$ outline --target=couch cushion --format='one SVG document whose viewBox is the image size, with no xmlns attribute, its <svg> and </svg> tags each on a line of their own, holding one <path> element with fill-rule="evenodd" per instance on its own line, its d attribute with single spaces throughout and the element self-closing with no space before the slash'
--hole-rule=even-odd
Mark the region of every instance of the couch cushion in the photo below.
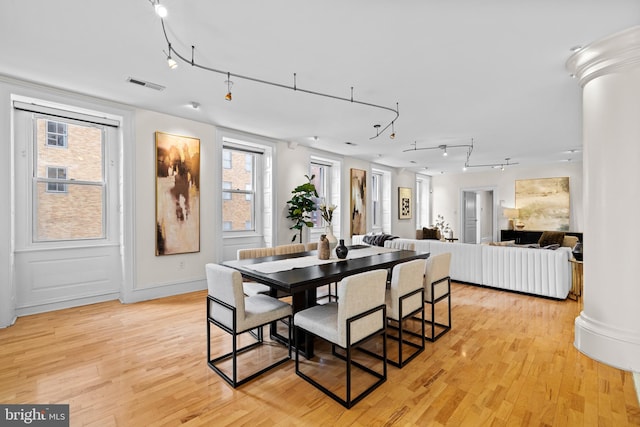
<svg viewBox="0 0 640 427">
<path fill-rule="evenodd" d="M 565 236 L 565 232 L 555 231 L 544 231 L 539 239 L 538 244 L 542 247 L 550 245 L 557 244 L 558 246 L 562 245 Z"/>
<path fill-rule="evenodd" d="M 563 240 L 561 246 L 565 247 L 574 248 L 577 243 L 578 243 L 579 239 L 577 236 L 571 236 L 565 235 Z"/>
<path fill-rule="evenodd" d="M 491 246 L 514 246 L 515 244 L 515 240 L 508 240 L 510 241 L 491 242 L 487 243 Z"/>
</svg>

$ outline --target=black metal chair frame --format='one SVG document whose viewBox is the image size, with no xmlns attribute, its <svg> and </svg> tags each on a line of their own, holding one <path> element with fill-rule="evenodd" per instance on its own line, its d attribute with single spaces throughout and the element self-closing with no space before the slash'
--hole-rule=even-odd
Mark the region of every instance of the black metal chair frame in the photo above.
<svg viewBox="0 0 640 427">
<path fill-rule="evenodd" d="M 421 301 L 424 301 L 424 288 L 422 287 L 404 295 L 399 298 L 399 321 L 387 317 L 387 322 L 391 321 L 398 323 L 397 327 L 387 323 L 387 327 L 398 331 L 398 336 L 387 334 L 387 338 L 391 339 L 398 342 L 398 361 L 393 360 L 387 356 L 387 362 L 393 366 L 400 368 L 404 367 L 408 363 L 425 350 L 425 325 L 424 304 L 419 308 L 405 315 L 403 309 L 404 300 L 419 293 L 421 294 Z M 421 338 L 421 345 L 414 342 L 407 340 L 403 337 L 403 331 L 402 322 L 410 318 L 420 319 L 421 333 L 419 337 Z M 410 356 L 405 359 L 403 357 L 403 343 L 416 349 Z M 361 351 L 378 358 L 383 358 L 380 355 L 365 348 L 357 348 Z M 404 331 L 411 335 L 417 336 L 419 335 L 411 331 Z M 421 313 L 421 318 L 414 317 L 417 313 Z"/>
<path fill-rule="evenodd" d="M 386 319 L 386 305 L 380 305 L 346 320 L 347 326 L 346 348 L 331 342 L 332 348 L 332 355 L 346 362 L 346 398 L 343 399 L 304 373 L 299 368 L 299 353 L 296 341 L 296 346 L 295 368 L 296 374 L 348 409 L 353 406 L 377 388 L 386 381 L 387 377 L 386 326 L 386 322 L 383 321 L 383 327 L 355 343 L 351 344 L 351 324 L 355 321 L 381 310 L 383 315 L 383 319 Z M 383 339 L 383 373 L 381 374 L 364 365 L 352 360 L 352 350 L 361 344 L 379 335 L 382 335 Z M 352 399 L 351 395 L 351 367 L 352 365 L 366 372 L 377 379 L 377 381 Z M 336 347 L 345 351 L 346 355 L 343 355 L 336 352 Z M 311 332 L 304 330 L 314 336 L 317 336 Z M 304 329 L 297 326 L 294 327 L 298 329 Z M 298 337 L 298 332 L 293 335 Z"/>
<path fill-rule="evenodd" d="M 426 323 L 431 325 L 431 337 L 425 337 L 429 342 L 434 342 L 451 329 L 451 280 L 450 276 L 448 276 L 431 283 L 431 290 L 432 302 L 424 302 L 431 305 L 431 320 L 425 320 Z M 435 315 L 435 305 L 444 299 L 448 299 L 448 320 L 446 324 L 436 322 Z M 447 293 L 434 300 L 435 292 L 435 286 L 446 280 L 447 282 Z M 436 336 L 435 334 L 435 327 L 437 326 L 443 328 Z"/>
<path fill-rule="evenodd" d="M 207 299 L 207 363 L 209 367 L 217 373 L 229 384 L 235 388 L 245 383 L 291 359 L 291 347 L 292 337 L 291 328 L 289 328 L 288 335 L 288 356 L 275 362 L 243 379 L 238 380 L 237 375 L 237 355 L 250 350 L 263 344 L 263 337 L 262 328 L 271 323 L 271 321 L 248 330 L 241 331 L 237 331 L 236 308 L 208 294 Z M 232 347 L 232 351 L 211 360 L 211 324 L 215 325 L 231 335 L 233 340 Z M 217 304 L 231 311 L 232 315 L 232 328 L 230 328 L 211 317 L 211 302 Z M 237 336 L 247 332 L 257 340 L 255 342 L 239 348 L 237 347 Z M 232 377 L 230 377 L 221 369 L 216 364 L 232 357 Z M 290 315 L 277 320 L 287 319 L 289 324 L 293 323 Z M 258 329 L 258 333 L 253 332 Z"/>
</svg>

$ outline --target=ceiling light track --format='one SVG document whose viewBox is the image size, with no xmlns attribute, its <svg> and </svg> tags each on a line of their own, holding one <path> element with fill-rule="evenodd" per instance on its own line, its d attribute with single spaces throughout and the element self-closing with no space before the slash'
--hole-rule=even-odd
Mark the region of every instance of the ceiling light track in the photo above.
<svg viewBox="0 0 640 427">
<path fill-rule="evenodd" d="M 357 100 L 353 98 L 353 87 L 351 87 L 351 95 L 349 98 L 301 88 L 297 84 L 296 79 L 297 77 L 295 73 L 293 86 L 288 85 L 245 75 L 232 73 L 228 71 L 221 70 L 197 63 L 194 57 L 195 46 L 192 45 L 191 60 L 178 52 L 173 46 L 168 36 L 163 16 L 160 19 L 165 40 L 169 48 L 168 57 L 173 53 L 175 57 L 194 67 L 208 71 L 224 75 L 228 78 L 225 83 L 231 82 L 231 77 L 271 86 L 282 88 L 305 93 L 312 95 L 348 102 L 392 112 L 396 115 L 386 126 L 380 129 L 380 125 L 377 129 L 376 135 L 368 139 L 375 139 L 384 133 L 388 128 L 392 127 L 392 134 L 391 139 L 395 138 L 395 130 L 394 123 L 399 117 L 399 109 L 397 103 L 395 109 L 390 107 L 363 101 Z M 226 99 L 230 101 L 230 88 L 228 88 Z M 155 7 L 160 1 L 150 1 Z"/>
</svg>

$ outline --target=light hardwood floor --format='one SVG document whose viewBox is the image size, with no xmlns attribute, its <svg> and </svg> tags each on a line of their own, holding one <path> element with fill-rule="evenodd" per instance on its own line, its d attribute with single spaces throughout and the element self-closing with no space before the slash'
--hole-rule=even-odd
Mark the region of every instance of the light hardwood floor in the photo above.
<svg viewBox="0 0 640 427">
<path fill-rule="evenodd" d="M 580 313 L 578 301 L 556 301 L 458 284 L 453 285 L 453 329 L 436 343 L 427 343 L 427 350 L 401 370 L 389 366 L 388 381 L 349 411 L 295 375 L 293 360 L 234 391 L 206 365 L 205 291 L 129 305 L 111 302 L 19 318 L 14 326 L 0 331 L 0 403 L 69 403 L 71 426 L 276 425 L 442 426 L 447 425 L 623 426 L 640 424 L 640 411 L 631 374 L 596 362 L 578 352 L 573 345 L 574 318 Z"/>
</svg>

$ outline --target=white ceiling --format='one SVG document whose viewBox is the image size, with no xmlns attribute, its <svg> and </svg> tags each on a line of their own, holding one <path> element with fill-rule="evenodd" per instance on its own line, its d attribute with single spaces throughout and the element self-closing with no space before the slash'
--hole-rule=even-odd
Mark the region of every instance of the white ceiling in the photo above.
<svg viewBox="0 0 640 427">
<path fill-rule="evenodd" d="M 445 159 L 441 150 L 403 151 L 416 147 L 475 143 L 470 164 L 504 163 L 506 157 L 521 165 L 581 160 L 581 89 L 564 68 L 573 46 L 581 46 L 639 23 L 640 4 L 639 0 L 439 0 L 261 1 L 161 0 L 170 13 L 164 21 L 174 50 L 191 59 L 191 46 L 195 46 L 195 62 L 211 68 L 291 86 L 296 72 L 297 87 L 350 99 L 352 85 L 354 99 L 394 109 L 398 102 L 400 115 L 395 123 L 396 139 L 389 139 L 390 129 L 374 140 L 375 124 L 387 125 L 396 115 L 391 111 L 260 84 L 232 76 L 233 102 L 224 101 L 226 75 L 205 71 L 181 62 L 176 70 L 169 70 L 163 50 L 167 50 L 160 19 L 148 0 L 0 0 L 0 73 L 139 107 L 314 147 L 395 167 L 428 173 L 459 172 L 466 160 L 466 148 L 450 148 Z M 163 92 L 137 86 L 126 81 L 129 76 L 165 86 Z M 197 111 L 188 106 L 193 100 L 201 105 Z"/>
</svg>

